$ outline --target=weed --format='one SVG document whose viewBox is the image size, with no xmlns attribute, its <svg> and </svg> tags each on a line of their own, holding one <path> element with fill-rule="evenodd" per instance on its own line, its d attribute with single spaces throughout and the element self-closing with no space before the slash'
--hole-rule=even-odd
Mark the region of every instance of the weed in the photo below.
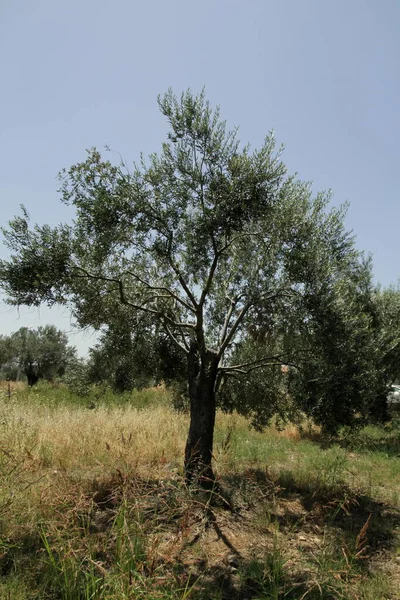
<svg viewBox="0 0 400 600">
<path fill-rule="evenodd" d="M 57 552 L 52 548 L 48 538 L 43 530 L 42 538 L 49 565 L 49 575 L 51 575 L 51 586 L 53 593 L 59 594 L 61 600 L 96 600 L 102 598 L 103 581 L 103 577 L 99 577 L 94 568 L 94 564 L 86 559 L 81 559 L 71 548 L 69 551 Z"/>
<path fill-rule="evenodd" d="M 272 549 L 261 558 L 254 558 L 248 563 L 242 567 L 240 574 L 242 589 L 255 594 L 260 598 L 264 598 L 270 600 L 277 600 L 281 598 L 286 597 L 291 593 L 292 589 L 288 583 L 288 579 L 286 571 L 286 565 L 287 561 L 282 550 L 279 545 L 277 536 L 277 532 L 275 532 Z"/>
<path fill-rule="evenodd" d="M 0 598 L 16 600 L 56 599 L 127 600 L 192 600 L 257 598 L 372 600 L 393 600 L 400 596 L 400 575 L 396 553 L 400 545 L 399 532 L 400 460 L 393 449 L 398 431 L 393 428 L 365 428 L 354 438 L 322 450 L 318 443 L 318 431 L 311 426 L 301 431 L 293 426 L 279 432 L 272 426 L 262 433 L 249 429 L 247 420 L 236 414 L 217 414 L 215 454 L 218 485 L 208 493 L 184 486 L 181 465 L 189 417 L 170 408 L 168 391 L 156 388 L 116 398 L 107 390 L 94 399 L 96 410 L 88 410 L 88 398 L 78 398 L 62 387 L 40 386 L 34 390 L 13 388 L 11 397 L 0 395 Z"/>
</svg>

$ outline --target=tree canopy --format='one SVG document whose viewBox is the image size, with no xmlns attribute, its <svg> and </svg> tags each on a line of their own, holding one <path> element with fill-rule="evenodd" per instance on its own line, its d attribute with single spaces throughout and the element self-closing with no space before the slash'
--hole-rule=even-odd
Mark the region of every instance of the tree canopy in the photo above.
<svg viewBox="0 0 400 600">
<path fill-rule="evenodd" d="M 50 324 L 33 330 L 24 326 L 10 336 L 0 336 L 0 369 L 5 375 L 19 379 L 21 375 L 26 377 L 29 385 L 33 385 L 40 379 L 51 380 L 63 376 L 68 365 L 75 355 L 75 349 L 68 344 L 68 339 L 65 333 Z"/>
<path fill-rule="evenodd" d="M 289 174 L 282 160 L 282 149 L 276 149 L 274 135 L 269 133 L 259 151 L 240 145 L 236 129 L 230 132 L 217 109 L 213 110 L 202 93 L 196 96 L 188 90 L 178 99 L 171 90 L 158 98 L 159 107 L 169 124 L 169 133 L 159 152 L 130 167 L 122 160 L 119 165 L 103 158 L 97 149 L 88 150 L 86 160 L 60 172 L 62 202 L 75 208 L 73 224 L 30 226 L 26 210 L 3 231 L 12 257 L 0 263 L 0 279 L 11 303 L 32 305 L 61 303 L 70 305 L 78 324 L 97 328 L 113 326 L 121 305 L 129 316 L 125 325 L 131 332 L 145 315 L 153 335 L 167 337 L 186 361 L 191 420 L 185 459 L 189 479 L 196 469 L 212 480 L 211 463 L 216 396 L 226 382 L 245 382 L 245 394 L 253 394 L 248 384 L 256 370 L 289 364 L 297 373 L 309 365 L 308 382 L 312 377 L 312 349 L 297 342 L 307 334 L 331 340 L 332 348 L 323 346 L 328 366 L 332 356 L 343 356 L 339 341 L 350 334 L 353 343 L 363 325 L 356 317 L 361 278 L 369 276 L 369 268 L 355 247 L 353 237 L 344 226 L 345 207 L 330 207 L 330 193 L 313 194 L 312 185 Z M 362 408 L 356 387 L 350 385 L 347 398 L 335 396 L 334 404 L 342 406 L 339 420 L 347 422 L 354 413 L 351 402 Z M 326 407 L 333 398 L 317 392 L 303 396 L 309 400 Z M 260 400 L 251 410 L 265 409 L 269 401 L 266 387 L 254 395 Z M 246 351 L 246 339 L 258 339 L 257 351 Z M 359 374 L 349 371 L 349 379 L 362 375 L 363 365 L 358 363 Z M 331 415 L 336 411 L 323 408 L 317 413 Z"/>
<path fill-rule="evenodd" d="M 144 313 L 140 319 L 137 315 L 133 317 L 128 307 L 120 305 L 114 316 L 113 322 L 103 328 L 96 345 L 90 349 L 87 364 L 87 373 L 89 381 L 93 383 L 108 383 L 116 393 L 156 384 L 163 381 L 168 384 L 180 378 L 185 371 L 183 354 L 161 327 L 154 327 L 150 316 Z"/>
</svg>

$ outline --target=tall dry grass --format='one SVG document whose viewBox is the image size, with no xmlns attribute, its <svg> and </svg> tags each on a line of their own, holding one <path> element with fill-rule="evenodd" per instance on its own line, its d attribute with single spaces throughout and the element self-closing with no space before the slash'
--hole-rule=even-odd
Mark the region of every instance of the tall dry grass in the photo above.
<svg viewBox="0 0 400 600">
<path fill-rule="evenodd" d="M 92 411 L 86 408 L 62 406 L 54 410 L 42 405 L 37 406 L 30 404 L 9 404 L 3 401 L 0 406 L 0 420 L 1 424 L 0 441 L 2 447 L 20 455 L 25 455 L 28 462 L 42 468 L 73 471 L 85 469 L 114 467 L 123 464 L 142 469 L 146 471 L 166 461 L 173 462 L 181 461 L 187 427 L 187 418 L 164 406 L 154 406 L 144 411 L 129 407 L 108 409 L 102 406 Z"/>
<path fill-rule="evenodd" d="M 61 472 L 100 471 L 105 469 L 124 468 L 135 470 L 138 474 L 157 477 L 161 475 L 165 467 L 176 469 L 181 468 L 189 422 L 188 415 L 176 412 L 168 405 L 155 403 L 143 410 L 127 405 L 109 407 L 100 405 L 92 411 L 85 406 L 58 405 L 54 407 L 45 403 L 36 403 L 32 399 L 10 402 L 5 394 L 0 399 L 0 446 L 24 459 L 31 469 Z M 280 432 L 272 427 L 268 430 L 268 438 L 263 434 L 249 433 L 248 420 L 236 414 L 225 414 L 218 412 L 216 422 L 216 441 L 214 455 L 218 470 L 232 469 L 234 462 L 242 458 L 247 461 L 253 445 L 266 440 L 272 441 L 279 438 L 291 442 L 300 440 L 299 430 L 293 425 Z M 253 452 L 253 462 L 260 461 Z"/>
<path fill-rule="evenodd" d="M 193 598 L 220 597 L 213 582 L 209 596 L 195 594 L 200 571 L 194 579 L 174 581 L 174 562 L 168 562 L 173 547 L 189 569 L 200 560 L 221 569 L 228 549 L 211 527 L 202 529 L 204 519 L 197 501 L 181 483 L 182 465 L 189 418 L 168 406 L 165 390 L 147 390 L 119 404 L 120 398 L 100 400 L 92 410 L 89 402 L 63 396 L 63 389 L 38 389 L 13 393 L 10 400 L 7 393 L 0 393 L 0 569 L 12 568 L 3 583 L 0 578 L 0 597 L 27 599 L 36 598 L 132 598 L 133 586 L 138 585 L 137 598 L 186 598 L 190 588 Z M 364 577 L 357 539 L 367 526 L 381 537 L 384 524 L 388 543 L 397 544 L 393 530 L 398 520 L 396 509 L 388 504 L 385 515 L 366 521 L 371 510 L 358 505 L 358 490 L 368 491 L 372 508 L 400 490 L 399 459 L 370 453 L 357 455 L 337 446 L 323 451 L 292 425 L 281 431 L 271 426 L 263 434 L 249 429 L 247 419 L 238 415 L 217 413 L 213 463 L 235 506 L 244 508 L 240 518 L 221 509 L 215 516 L 228 538 L 238 546 L 243 558 L 234 585 L 243 587 L 243 598 L 251 595 L 246 583 L 256 580 L 258 592 L 271 590 L 271 572 L 276 575 L 272 583 L 292 599 L 300 597 L 319 598 L 320 587 L 331 598 L 358 597 L 363 600 L 397 598 L 380 566 Z M 99 596 L 78 595 L 78 587 L 91 585 L 91 577 L 100 578 L 104 587 Z M 132 568 L 131 542 L 136 538 L 146 545 Z M 179 586 L 169 595 L 151 595 L 161 579 L 167 586 Z M 351 511 L 355 530 L 338 534 L 335 527 L 349 517 Z M 268 549 L 267 564 L 252 555 L 261 548 Z M 39 595 L 50 591 L 44 577 L 59 583 L 52 595 Z M 394 559 L 389 553 L 381 565 L 393 571 Z M 185 542 L 200 533 L 199 544 L 186 548 Z M 310 574 L 298 589 L 298 572 Z M 37 596 L 29 594 L 33 584 L 40 586 Z M 106 499 L 119 499 L 113 505 L 103 504 Z M 274 534 L 279 546 L 270 549 Z M 121 523 L 129 528 L 119 534 Z M 120 549 L 127 543 L 127 556 Z"/>
</svg>

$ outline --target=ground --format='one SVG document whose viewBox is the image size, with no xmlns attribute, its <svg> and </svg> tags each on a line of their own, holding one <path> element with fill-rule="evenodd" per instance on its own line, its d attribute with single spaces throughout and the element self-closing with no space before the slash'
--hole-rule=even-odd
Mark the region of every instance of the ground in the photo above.
<svg viewBox="0 0 400 600">
<path fill-rule="evenodd" d="M 218 479 L 215 489 L 209 494 L 183 485 L 182 460 L 188 421 L 187 415 L 172 411 L 168 392 L 162 388 L 137 392 L 129 397 L 97 396 L 95 409 L 89 409 L 92 399 L 78 399 L 63 388 L 40 387 L 30 391 L 13 387 L 10 398 L 7 387 L 0 398 L 1 483 L 0 488 L 0 598 L 13 600 L 44 599 L 208 599 L 327 599 L 394 600 L 400 596 L 400 435 L 395 422 L 385 428 L 371 427 L 357 433 L 343 434 L 336 444 L 326 447 L 317 429 L 308 424 L 300 429 L 291 425 L 281 432 L 271 426 L 262 434 L 249 429 L 247 421 L 238 415 L 217 414 L 214 464 Z"/>
</svg>

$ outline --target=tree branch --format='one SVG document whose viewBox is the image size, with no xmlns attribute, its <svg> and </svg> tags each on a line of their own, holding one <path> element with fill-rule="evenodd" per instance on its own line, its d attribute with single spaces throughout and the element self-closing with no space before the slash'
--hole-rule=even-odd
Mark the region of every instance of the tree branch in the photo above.
<svg viewBox="0 0 400 600">
<path fill-rule="evenodd" d="M 164 323 L 164 326 L 167 333 L 171 340 L 187 355 L 189 354 L 189 351 L 186 345 L 181 344 L 177 338 L 174 335 L 166 323 Z"/>
<path fill-rule="evenodd" d="M 277 361 L 278 359 L 282 359 L 284 355 L 281 354 L 279 355 L 266 356 L 259 359 L 235 365 L 223 367 L 219 367 L 225 372 L 232 371 L 236 371 L 248 367 L 261 364 L 272 360 Z"/>
<path fill-rule="evenodd" d="M 75 267 L 84 273 L 85 277 L 96 280 L 104 281 L 117 284 L 119 292 L 119 297 L 122 304 L 126 305 L 138 310 L 155 315 L 159 318 L 163 318 L 169 323 L 174 326 L 183 329 L 188 329 L 195 330 L 196 326 L 192 323 L 178 322 L 174 320 L 162 311 L 147 307 L 143 304 L 137 304 L 127 299 L 125 293 L 123 283 L 121 279 L 91 274 L 81 267 Z"/>
<path fill-rule="evenodd" d="M 214 256 L 213 262 L 211 266 L 209 274 L 207 279 L 206 284 L 202 292 L 199 303 L 199 306 L 202 307 L 212 283 L 213 278 L 217 267 L 220 254 L 217 251 Z"/>
<path fill-rule="evenodd" d="M 223 343 L 226 337 L 227 332 L 229 325 L 229 323 L 233 313 L 235 307 L 240 298 L 236 298 L 232 301 L 228 296 L 227 298 L 230 302 L 230 306 L 226 315 L 223 327 L 221 332 L 220 341 L 221 345 Z"/>
<path fill-rule="evenodd" d="M 170 297 L 178 302 L 188 310 L 193 313 L 195 313 L 195 310 L 193 306 L 191 306 L 171 290 L 164 286 L 154 286 L 146 281 L 136 274 L 130 271 L 124 271 L 128 274 L 150 289 L 157 291 L 163 291 L 167 293 Z M 165 297 L 167 296 L 162 296 Z"/>
<path fill-rule="evenodd" d="M 183 343 L 188 353 L 190 349 L 190 348 L 189 344 L 186 338 L 185 334 L 183 330 L 180 330 L 180 332 L 182 339 Z"/>
<path fill-rule="evenodd" d="M 252 304 L 250 301 L 249 303 L 245 304 L 241 311 L 239 313 L 228 334 L 227 334 L 218 351 L 218 358 L 220 359 L 236 332 L 239 326 L 240 325 L 249 309 L 251 308 Z"/>
<path fill-rule="evenodd" d="M 221 248 L 219 252 L 221 253 L 228 249 L 228 248 L 238 240 L 242 238 L 249 237 L 257 237 L 263 235 L 259 232 L 250 232 L 246 233 L 242 233 L 237 235 L 233 237 L 228 241 L 226 241 L 225 245 Z"/>
<path fill-rule="evenodd" d="M 291 361 L 285 361 L 284 359 L 286 355 L 282 354 L 278 355 L 267 356 L 260 359 L 254 361 L 250 361 L 246 363 L 224 367 L 219 367 L 219 371 L 226 375 L 235 373 L 248 374 L 252 371 L 256 369 L 261 368 L 264 366 L 280 366 L 284 364 L 288 366 L 291 366 L 297 369 L 300 369 L 299 365 L 294 363 Z"/>
<path fill-rule="evenodd" d="M 169 263 L 170 265 L 177 277 L 179 282 L 184 290 L 186 294 L 192 303 L 194 308 L 196 309 L 198 308 L 198 304 L 195 298 L 179 270 L 173 262 L 171 257 L 169 256 L 168 255 Z"/>
<path fill-rule="evenodd" d="M 221 344 L 218 355 L 221 358 L 225 350 L 229 344 L 246 314 L 254 303 L 253 301 L 246 304 L 242 309 L 236 319 L 229 333 L 227 333 L 231 317 L 233 313 L 234 307 L 228 310 L 223 328 L 221 339 Z M 275 299 L 281 296 L 290 296 L 295 292 L 292 290 L 286 290 L 285 288 L 281 288 L 270 295 L 262 294 L 259 298 L 267 301 Z"/>
</svg>

